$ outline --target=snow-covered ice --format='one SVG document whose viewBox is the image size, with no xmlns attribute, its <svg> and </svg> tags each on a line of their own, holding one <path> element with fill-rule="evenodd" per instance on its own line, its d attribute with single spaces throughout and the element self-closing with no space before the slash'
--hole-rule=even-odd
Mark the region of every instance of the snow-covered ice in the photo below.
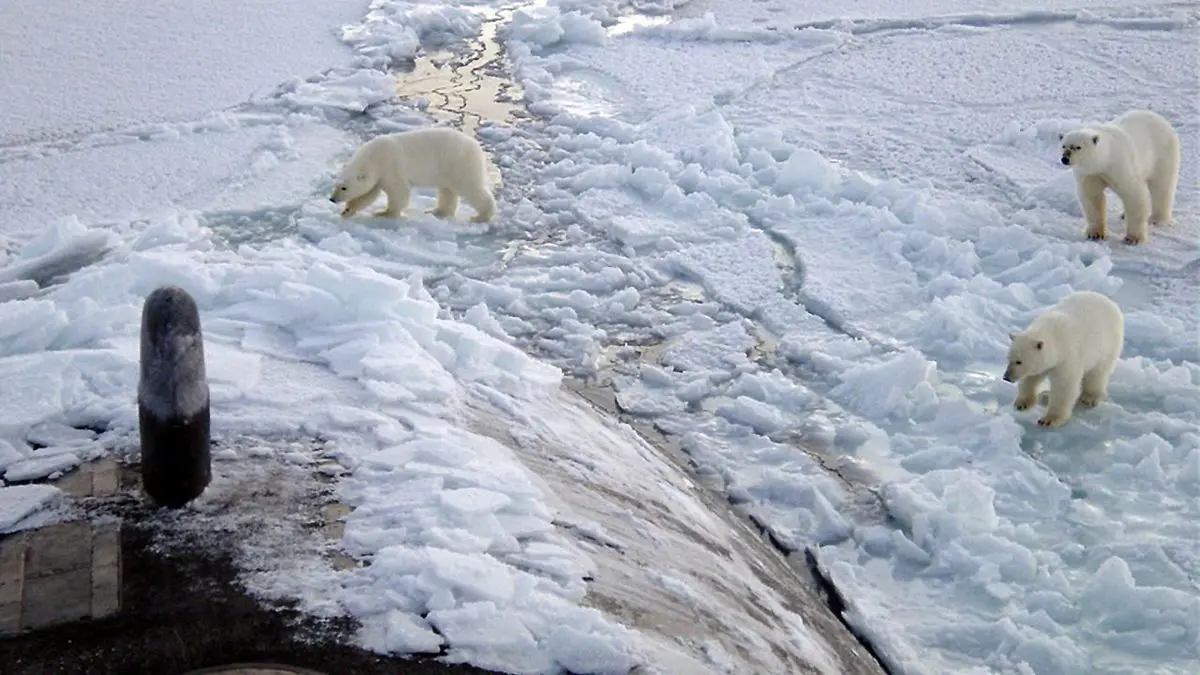
<svg viewBox="0 0 1200 675">
<path fill-rule="evenodd" d="M 1200 524 L 1194 472 L 1198 422 L 1196 254 L 1197 80 L 1194 65 L 1196 15 L 1172 7 L 971 7 L 913 3 L 894 11 L 890 5 L 692 2 L 680 7 L 676 20 L 597 45 L 582 37 L 560 50 L 527 43 L 509 46 L 533 107 L 549 117 L 565 153 L 542 170 L 541 202 L 574 201 L 574 237 L 613 256 L 604 268 L 625 274 L 644 302 L 617 316 L 605 294 L 579 303 L 557 289 L 539 317 L 532 280 L 563 274 L 573 253 L 542 254 L 543 276 L 511 272 L 521 289 L 521 321 L 541 349 L 581 368 L 609 357 L 621 406 L 678 435 L 695 461 L 722 475 L 728 490 L 790 547 L 810 549 L 850 602 L 849 617 L 898 672 L 1190 672 L 1200 654 Z M 1188 146 L 1175 225 L 1142 249 L 1083 242 L 1070 177 L 1054 166 L 1056 134 L 1081 120 L 1105 119 L 1132 105 L 1149 105 L 1173 117 Z M 1028 416 L 1011 413 L 1013 387 L 998 381 L 1008 332 L 1075 288 L 1113 294 L 1128 312 L 1128 342 L 1109 403 L 1059 433 L 1039 432 Z M 1164 605 L 1097 604 L 1096 576 L 1127 579 L 1130 596 L 1148 593 Z M 648 334 L 666 343 L 633 369 L 615 344 L 644 342 Z M 569 329 L 554 345 L 535 326 Z M 597 23 L 609 20 L 610 7 L 585 10 Z M 1073 78 L 1088 78 L 1087 93 L 1075 97 Z M 878 494 L 878 502 L 863 504 L 862 489 Z M 572 324 L 555 320 L 568 305 Z"/>
<path fill-rule="evenodd" d="M 1196 7 L 1171 2 L 868 2 L 547 0 L 527 3 L 351 1 L 256 4 L 251 15 L 174 3 L 99 11 L 55 1 L 59 14 L 0 9 L 0 135 L 0 462 L 6 482 L 38 479 L 128 444 L 136 431 L 137 331 L 142 298 L 162 283 L 185 287 L 201 308 L 216 437 L 314 435 L 343 466 L 337 496 L 350 507 L 341 548 L 369 565 L 342 572 L 257 571 L 253 582 L 263 594 L 296 597 L 314 613 L 348 611 L 363 621 L 360 642 L 381 652 L 426 653 L 515 673 L 625 672 L 636 663 L 661 673 L 843 671 L 815 616 L 762 581 L 755 557 L 737 550 L 740 524 L 716 515 L 699 487 L 628 429 L 600 418 L 561 389 L 562 371 L 611 385 L 621 411 L 670 436 L 702 476 L 788 550 L 805 551 L 848 603 L 845 617 L 895 673 L 1193 673 L 1200 656 L 1200 189 L 1200 95 Z M 432 219 L 433 193 L 419 191 L 405 223 L 339 218 L 326 197 L 334 171 L 365 136 L 430 123 L 422 101 L 396 101 L 391 69 L 431 51 L 464 46 L 496 19 L 530 119 L 478 129 L 504 178 L 491 228 Z M 1185 152 L 1174 225 L 1153 230 L 1146 246 L 1086 241 L 1069 173 L 1057 164 L 1057 133 L 1138 105 L 1155 108 L 1178 125 Z M 1008 335 L 1070 290 L 1108 293 L 1126 312 L 1126 346 L 1105 403 L 1051 432 L 1010 408 L 1016 387 L 1000 380 Z M 0 486 L 0 529 L 21 527 L 58 497 L 39 486 Z"/>
<path fill-rule="evenodd" d="M 29 484 L 0 487 L 0 533 L 8 532 L 31 516 L 52 506 L 61 499 L 62 494 L 59 488 L 49 485 Z M 4 446 L 0 444 L 0 453 L 4 453 Z M 1 462 L 4 455 L 0 455 Z"/>
</svg>

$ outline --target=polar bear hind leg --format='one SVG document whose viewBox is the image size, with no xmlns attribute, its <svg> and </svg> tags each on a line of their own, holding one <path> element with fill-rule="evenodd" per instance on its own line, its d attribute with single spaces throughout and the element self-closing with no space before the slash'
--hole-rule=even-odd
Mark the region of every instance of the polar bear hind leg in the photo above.
<svg viewBox="0 0 1200 675">
<path fill-rule="evenodd" d="M 1078 403 L 1086 407 L 1094 407 L 1107 397 L 1107 390 L 1108 382 L 1115 364 L 1101 364 L 1083 375 L 1081 386 L 1081 392 Z"/>
<path fill-rule="evenodd" d="M 1094 367 L 1083 375 L 1081 386 L 1080 404 L 1089 407 L 1094 407 L 1108 396 L 1107 389 L 1110 378 L 1119 360 L 1121 350 L 1124 339 L 1124 330 L 1123 325 L 1118 327 L 1115 337 L 1115 348 L 1111 348 Z"/>
<path fill-rule="evenodd" d="M 435 208 L 428 212 L 438 218 L 453 219 L 456 213 L 459 199 L 457 194 L 452 190 L 446 187 L 437 187 L 437 203 Z"/>
<path fill-rule="evenodd" d="M 1091 240 L 1104 240 L 1107 236 L 1107 206 L 1105 194 L 1106 182 L 1099 176 L 1090 175 L 1079 179 L 1077 187 L 1080 203 L 1084 213 L 1087 225 L 1086 232 L 1086 237 Z"/>
<path fill-rule="evenodd" d="M 1125 243 L 1132 245 L 1140 244 L 1146 240 L 1151 207 L 1151 194 L 1146 184 L 1139 181 L 1129 181 L 1127 185 L 1123 185 L 1118 193 L 1123 205 L 1126 234 L 1124 239 Z"/>
<path fill-rule="evenodd" d="M 1174 138 L 1171 146 L 1165 151 L 1165 155 L 1159 159 L 1158 163 L 1148 181 L 1148 186 L 1151 201 L 1149 218 L 1150 222 L 1160 225 L 1171 224 L 1172 218 L 1173 204 L 1177 187 L 1180 164 L 1180 150 L 1178 140 Z"/>
<path fill-rule="evenodd" d="M 465 186 L 461 194 L 462 199 L 468 203 L 477 213 L 470 222 L 490 222 L 495 215 L 496 205 L 494 198 L 486 187 L 486 177 L 477 184 Z"/>
</svg>

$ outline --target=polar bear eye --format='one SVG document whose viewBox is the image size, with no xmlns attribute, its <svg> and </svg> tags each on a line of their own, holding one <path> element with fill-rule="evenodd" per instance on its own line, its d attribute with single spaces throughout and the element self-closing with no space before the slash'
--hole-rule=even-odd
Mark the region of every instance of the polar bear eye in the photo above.
<svg viewBox="0 0 1200 675">
<path fill-rule="evenodd" d="M 347 190 L 346 186 L 340 186 L 338 189 L 343 192 Z"/>
<path fill-rule="evenodd" d="M 1019 360 L 1014 362 L 1014 365 L 1022 365 L 1022 361 Z"/>
</svg>

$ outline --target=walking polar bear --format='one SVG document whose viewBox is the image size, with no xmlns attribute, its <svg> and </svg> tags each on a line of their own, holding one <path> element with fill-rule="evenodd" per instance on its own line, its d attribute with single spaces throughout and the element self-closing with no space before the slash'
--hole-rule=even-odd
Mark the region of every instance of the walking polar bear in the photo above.
<svg viewBox="0 0 1200 675">
<path fill-rule="evenodd" d="M 1019 383 L 1014 408 L 1024 410 L 1035 404 L 1040 383 L 1048 377 L 1050 385 L 1046 414 L 1037 422 L 1042 427 L 1059 427 L 1068 421 L 1077 402 L 1087 407 L 1094 407 L 1107 396 L 1107 385 L 1123 347 L 1124 335 L 1124 316 L 1118 305 L 1105 296 L 1091 291 L 1077 291 L 1069 294 L 1035 318 L 1026 330 L 1010 334 L 1011 344 L 1003 380 Z"/>
<path fill-rule="evenodd" d="M 1062 152 L 1061 163 L 1071 167 L 1076 180 L 1077 194 L 1086 218 L 1088 239 L 1101 240 L 1107 238 L 1107 213 L 1105 189 L 1112 188 L 1124 206 L 1125 243 L 1138 245 L 1148 238 L 1148 223 L 1168 224 L 1171 220 L 1181 158 L 1179 137 L 1169 121 L 1150 110 L 1132 110 L 1107 123 L 1076 129 L 1060 136 Z"/>
<path fill-rule="evenodd" d="M 347 204 L 340 214 L 348 218 L 371 204 L 383 192 L 387 197 L 387 207 L 374 216 L 398 218 L 408 206 L 412 187 L 437 187 L 437 205 L 430 213 L 440 218 L 454 219 L 460 197 L 477 212 L 471 222 L 489 222 L 494 216 L 496 204 L 488 185 L 487 155 L 475 139 L 457 130 L 445 127 L 425 127 L 418 129 L 378 136 L 361 145 L 343 168 L 330 198 L 331 202 Z"/>
</svg>

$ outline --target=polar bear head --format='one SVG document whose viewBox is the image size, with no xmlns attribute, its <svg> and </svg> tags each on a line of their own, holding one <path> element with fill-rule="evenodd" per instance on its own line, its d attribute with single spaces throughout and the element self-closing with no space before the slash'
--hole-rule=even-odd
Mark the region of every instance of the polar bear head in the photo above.
<svg viewBox="0 0 1200 675">
<path fill-rule="evenodd" d="M 1089 173 L 1094 173 L 1100 170 L 1107 164 L 1109 145 L 1100 130 L 1087 127 L 1073 130 L 1065 134 L 1060 134 L 1061 148 L 1062 152 L 1061 159 L 1061 164 Z"/>
<path fill-rule="evenodd" d="M 1008 364 L 1003 376 L 1004 381 L 1015 382 L 1025 377 L 1040 375 L 1052 369 L 1058 362 L 1058 355 L 1053 340 L 1035 330 L 1028 330 L 1023 332 L 1010 333 L 1011 344 L 1008 354 Z"/>
<path fill-rule="evenodd" d="M 367 163 L 357 156 L 352 158 L 343 169 L 338 180 L 334 186 L 330 201 L 335 203 L 346 202 L 366 194 L 378 184 L 379 178 Z"/>
</svg>

